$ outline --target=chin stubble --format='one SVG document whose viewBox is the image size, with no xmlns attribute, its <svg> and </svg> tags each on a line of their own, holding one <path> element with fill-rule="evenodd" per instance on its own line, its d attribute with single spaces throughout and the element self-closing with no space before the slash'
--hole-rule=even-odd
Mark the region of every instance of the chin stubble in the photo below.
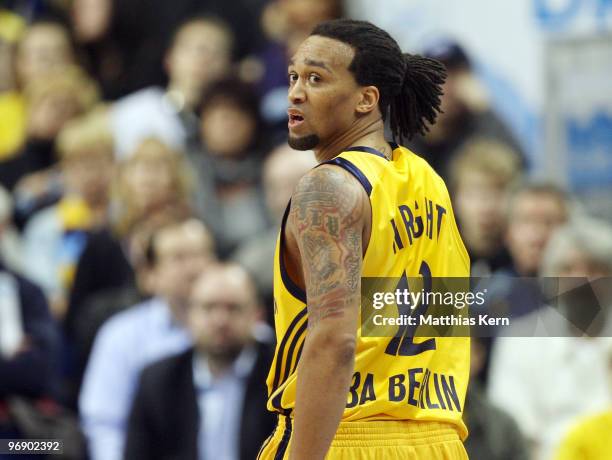
<svg viewBox="0 0 612 460">
<path fill-rule="evenodd" d="M 312 150 L 318 145 L 320 141 L 319 137 L 315 134 L 311 134 L 303 137 L 299 137 L 295 138 L 289 136 L 288 141 L 289 146 L 295 150 L 301 151 Z"/>
</svg>

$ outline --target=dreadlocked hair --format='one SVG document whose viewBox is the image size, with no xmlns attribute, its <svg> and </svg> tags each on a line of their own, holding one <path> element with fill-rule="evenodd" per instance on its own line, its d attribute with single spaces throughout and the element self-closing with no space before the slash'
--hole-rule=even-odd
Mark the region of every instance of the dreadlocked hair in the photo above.
<svg viewBox="0 0 612 460">
<path fill-rule="evenodd" d="M 405 139 L 410 139 L 417 134 L 423 135 L 429 130 L 428 123 L 433 124 L 440 109 L 440 98 L 442 94 L 442 86 L 446 78 L 445 68 L 440 62 L 416 55 L 403 54 L 397 42 L 385 31 L 366 21 L 339 19 L 323 22 L 316 26 L 311 34 L 338 40 L 347 44 L 353 48 L 355 53 L 349 68 L 360 86 L 376 86 L 380 92 L 379 107 L 384 120 L 388 113 L 393 140 L 399 143 Z"/>
<path fill-rule="evenodd" d="M 442 86 L 446 78 L 446 71 L 444 65 L 438 61 L 417 55 L 404 54 L 406 69 L 402 88 L 399 94 L 395 96 L 390 105 L 390 127 L 394 136 L 411 139 L 415 134 L 425 135 L 429 128 L 428 124 L 434 124 L 440 108 L 442 92 Z"/>
</svg>

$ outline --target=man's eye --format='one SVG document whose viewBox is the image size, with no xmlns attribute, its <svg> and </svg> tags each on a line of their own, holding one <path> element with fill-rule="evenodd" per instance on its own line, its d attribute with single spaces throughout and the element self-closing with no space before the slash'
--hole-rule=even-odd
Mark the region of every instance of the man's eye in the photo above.
<svg viewBox="0 0 612 460">
<path fill-rule="evenodd" d="M 315 74 L 311 74 L 309 77 L 309 82 L 312 83 L 317 83 L 321 80 L 319 76 Z"/>
<path fill-rule="evenodd" d="M 288 76 L 289 82 L 293 83 L 293 82 L 297 81 L 298 77 L 297 74 L 293 73 L 289 73 Z"/>
</svg>

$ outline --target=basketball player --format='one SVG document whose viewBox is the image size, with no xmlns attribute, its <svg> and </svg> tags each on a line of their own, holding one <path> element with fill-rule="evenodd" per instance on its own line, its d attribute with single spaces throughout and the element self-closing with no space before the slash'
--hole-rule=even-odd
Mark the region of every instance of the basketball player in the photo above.
<svg viewBox="0 0 612 460">
<path fill-rule="evenodd" d="M 469 259 L 458 232 L 445 183 L 425 161 L 407 149 L 385 140 L 383 119 L 387 113 L 394 138 L 398 140 L 427 131 L 426 124 L 435 122 L 445 72 L 440 63 L 414 55 L 404 55 L 390 35 L 366 21 L 336 20 L 319 24 L 293 55 L 289 68 L 289 143 L 295 150 L 313 149 L 320 164 L 301 179 L 285 212 L 276 252 L 274 286 L 277 351 L 267 381 L 269 388 L 269 409 L 280 413 L 278 427 L 262 448 L 258 458 L 269 460 L 370 459 L 467 459 L 462 440 L 468 433 L 461 419 L 468 377 L 469 338 L 360 337 L 360 277 L 469 277 Z"/>
</svg>

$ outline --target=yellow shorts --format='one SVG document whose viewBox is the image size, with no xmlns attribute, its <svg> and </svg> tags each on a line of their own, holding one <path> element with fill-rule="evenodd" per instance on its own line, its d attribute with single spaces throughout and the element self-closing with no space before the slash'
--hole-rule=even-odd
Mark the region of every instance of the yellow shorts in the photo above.
<svg viewBox="0 0 612 460">
<path fill-rule="evenodd" d="M 450 424 L 435 422 L 397 421 L 370 421 L 366 422 L 344 422 L 340 424 L 325 460 L 387 460 L 391 459 L 414 460 L 466 460 L 468 456 L 456 429 Z M 278 424 L 273 434 L 265 442 L 256 460 L 288 460 L 290 451 L 292 418 L 280 415 Z"/>
</svg>

